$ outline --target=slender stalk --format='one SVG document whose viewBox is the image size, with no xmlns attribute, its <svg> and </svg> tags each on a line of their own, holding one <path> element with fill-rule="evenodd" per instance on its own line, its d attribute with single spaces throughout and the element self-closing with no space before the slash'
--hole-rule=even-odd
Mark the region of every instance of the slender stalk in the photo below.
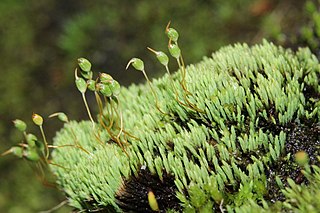
<svg viewBox="0 0 320 213">
<path fill-rule="evenodd" d="M 75 147 L 77 147 L 84 151 L 85 152 L 90 155 L 92 155 L 92 153 L 91 153 L 84 148 L 79 144 L 78 140 L 74 131 L 72 127 L 71 129 L 70 129 L 73 136 L 74 137 Z"/>
<path fill-rule="evenodd" d="M 102 120 L 102 116 L 100 115 L 99 117 L 101 121 L 102 126 L 106 129 L 112 140 L 116 142 L 127 155 L 128 155 L 128 154 L 125 149 L 123 145 L 119 139 L 114 137 L 114 136 L 110 130 L 110 129 L 107 128 L 107 127 Z"/>
<path fill-rule="evenodd" d="M 72 136 L 74 139 L 74 144 L 72 145 L 67 145 L 69 146 L 73 146 L 79 148 L 88 154 L 92 154 L 91 155 L 93 154 L 91 153 L 82 147 L 78 141 L 78 140 L 72 126 L 71 127 L 70 122 L 68 118 L 66 117 L 67 118 L 62 120 L 62 121 L 70 125 L 70 129 Z M 49 116 L 49 118 L 55 117 L 60 115 L 62 113 L 56 112 L 58 113 L 54 113 Z M 61 146 L 58 146 L 48 145 L 49 148 L 58 148 Z M 24 131 L 25 137 L 27 140 L 27 136 L 25 132 Z M 63 147 L 62 145 L 61 147 Z"/>
<path fill-rule="evenodd" d="M 138 140 L 140 139 L 136 137 L 128 132 L 124 130 L 123 129 L 123 133 L 128 136 L 137 140 Z"/>
<path fill-rule="evenodd" d="M 82 96 L 85 106 L 86 109 L 90 120 L 91 120 L 93 129 L 95 128 L 95 123 L 92 117 L 88 104 L 86 100 L 85 93 L 81 93 L 82 95 Z"/>
<path fill-rule="evenodd" d="M 64 167 L 58 164 L 53 163 L 49 161 L 49 164 L 55 166 L 56 166 L 63 169 L 68 170 L 70 171 L 71 169 Z"/>
<path fill-rule="evenodd" d="M 81 146 L 72 144 L 67 144 L 63 145 L 57 145 L 59 146 L 53 145 L 48 145 L 49 148 L 53 148 L 57 149 L 55 148 L 71 147 L 75 147 L 80 149 L 86 153 L 90 155 L 92 155 L 92 153 L 91 153 L 86 150 Z"/>
<path fill-rule="evenodd" d="M 182 79 L 180 83 L 182 87 L 185 92 L 184 96 L 184 100 L 186 101 L 190 108 L 198 112 L 203 113 L 205 112 L 194 105 L 194 104 L 189 101 L 187 96 L 191 95 L 193 94 L 189 91 L 187 89 L 185 81 L 185 76 L 186 74 L 185 67 L 182 57 L 182 53 L 179 59 L 177 59 L 178 66 L 182 69 Z M 181 60 L 182 62 L 179 61 Z"/>
<path fill-rule="evenodd" d="M 109 96 L 110 101 L 108 100 L 106 96 L 102 96 L 104 97 L 105 108 L 107 112 L 107 115 L 110 117 L 105 116 L 105 113 L 103 117 L 106 119 L 104 120 L 109 120 L 109 127 L 111 128 L 113 124 L 112 109 L 111 105 L 111 101 L 112 101 L 110 97 Z"/>
<path fill-rule="evenodd" d="M 47 161 L 44 162 L 46 163 L 40 162 L 42 161 L 38 162 L 35 164 L 36 168 L 34 170 L 41 182 L 46 182 L 45 175 L 45 173 L 43 167 L 46 167 L 48 163 Z M 43 163 L 43 165 L 41 164 L 42 163 Z"/>
<path fill-rule="evenodd" d="M 57 210 L 62 207 L 68 203 L 68 200 L 65 200 L 63 201 L 54 207 L 48 210 L 44 211 L 40 211 L 39 213 L 51 213 Z"/>
<path fill-rule="evenodd" d="M 1 156 L 4 156 L 9 154 L 12 153 L 12 149 L 10 149 L 1 154 Z"/>
<path fill-rule="evenodd" d="M 46 139 L 45 132 L 44 134 L 43 126 L 42 125 L 38 126 L 40 127 L 40 130 L 43 138 L 46 151 L 45 159 L 46 158 L 47 160 L 49 156 L 49 152 L 48 143 Z"/>
<path fill-rule="evenodd" d="M 109 96 L 110 103 L 110 107 L 109 122 L 109 129 L 111 129 L 113 125 L 114 121 L 114 113 L 113 115 L 114 110 L 115 110 L 112 102 L 112 98 L 110 97 Z"/>
<path fill-rule="evenodd" d="M 146 74 L 145 70 L 142 70 L 142 72 L 147 81 L 152 93 L 153 93 L 153 94 L 155 98 L 156 104 L 156 108 L 163 114 L 167 115 L 168 114 L 164 112 L 160 109 L 158 101 L 158 98 L 156 94 L 155 90 L 154 90 L 152 85 L 151 82 Z"/>
<path fill-rule="evenodd" d="M 180 83 L 183 89 L 186 93 L 187 95 L 191 95 L 192 93 L 187 90 L 185 78 L 186 74 L 186 69 L 185 71 L 184 65 L 183 67 L 180 61 L 180 59 L 177 59 L 177 61 L 178 65 L 182 72 L 182 79 Z"/>
<path fill-rule="evenodd" d="M 120 130 L 117 136 L 117 138 L 120 138 L 121 133 L 122 135 L 123 129 L 123 118 L 121 110 L 119 114 L 120 114 Z"/>
<path fill-rule="evenodd" d="M 179 99 L 179 95 L 175 86 L 174 83 L 173 79 L 169 70 L 168 66 L 165 66 L 166 70 L 169 75 L 170 80 L 175 94 L 175 98 L 178 103 L 184 106 L 189 107 L 188 105 L 184 103 Z"/>
<path fill-rule="evenodd" d="M 117 136 L 118 139 L 120 139 L 120 137 L 123 131 L 123 118 L 121 109 L 120 104 L 120 103 L 117 97 L 114 98 L 116 98 L 118 103 L 118 107 L 117 107 L 119 110 L 119 114 L 117 110 L 115 110 L 115 111 L 118 116 L 119 118 L 120 116 L 120 130 Z"/>
<path fill-rule="evenodd" d="M 99 115 L 100 113 L 102 116 L 103 112 L 103 106 L 102 101 L 98 93 L 97 92 L 93 93 L 95 94 L 96 101 L 98 106 L 99 111 Z"/>
</svg>

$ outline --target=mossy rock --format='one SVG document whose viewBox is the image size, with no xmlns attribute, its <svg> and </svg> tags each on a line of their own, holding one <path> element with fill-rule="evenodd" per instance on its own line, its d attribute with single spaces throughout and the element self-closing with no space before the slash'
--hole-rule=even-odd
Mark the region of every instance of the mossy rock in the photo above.
<svg viewBox="0 0 320 213">
<path fill-rule="evenodd" d="M 148 193 L 152 192 L 155 196 L 160 212 L 218 212 L 226 210 L 230 212 L 297 211 L 314 212 L 320 208 L 320 172 L 319 168 L 320 134 L 319 120 L 320 116 L 320 66 L 316 57 L 306 48 L 293 52 L 264 41 L 262 44 L 250 47 L 245 44 L 238 44 L 225 47 L 197 64 L 188 66 L 186 70 L 186 84 L 188 92 L 183 90 L 180 84 L 181 76 L 180 71 L 173 75 L 174 86 L 168 74 L 151 83 L 157 95 L 160 112 L 155 105 L 155 98 L 148 84 L 131 86 L 122 90 L 119 98 L 126 134 L 127 144 L 121 147 L 111 139 L 107 132 L 97 124 L 94 131 L 90 122 L 86 121 L 68 123 L 55 137 L 54 145 L 78 143 L 91 154 L 74 147 L 56 148 L 52 154 L 52 162 L 51 169 L 57 177 L 57 182 L 68 198 L 69 204 L 79 210 L 101 212 L 153 212 L 148 201 Z M 306 153 L 310 164 L 301 165 L 295 162 L 295 154 L 300 151 Z M 177 89 L 179 102 L 173 89 Z"/>
</svg>

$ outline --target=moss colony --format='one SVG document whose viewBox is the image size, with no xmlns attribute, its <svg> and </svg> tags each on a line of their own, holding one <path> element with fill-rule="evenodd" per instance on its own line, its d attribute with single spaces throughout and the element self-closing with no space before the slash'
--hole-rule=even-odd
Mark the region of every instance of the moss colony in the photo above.
<svg viewBox="0 0 320 213">
<path fill-rule="evenodd" d="M 201 62 L 187 67 L 185 80 L 188 91 L 183 90 L 180 82 L 182 73 L 178 72 L 173 75 L 173 84 L 168 74 L 152 83 L 161 113 L 156 106 L 156 100 L 148 84 L 131 86 L 122 90 L 119 99 L 123 116 L 124 133 L 121 137 L 128 141 L 121 147 L 97 122 L 95 127 L 88 121 L 66 123 L 64 128 L 54 137 L 54 145 L 60 145 L 76 143 L 82 146 L 88 153 L 74 147 L 67 147 L 55 149 L 52 154 L 52 162 L 60 166 L 51 165 L 51 169 L 57 177 L 57 182 L 68 198 L 69 204 L 82 212 L 258 212 L 295 211 L 314 212 L 320 209 L 320 173 L 318 156 L 320 151 L 319 125 L 320 111 L 320 66 L 316 57 L 307 49 L 301 49 L 295 53 L 264 41 L 261 45 L 250 46 L 237 44 L 223 48 Z M 189 104 L 180 104 L 176 97 L 174 89 L 178 94 L 178 100 L 184 100 L 186 91 Z"/>
</svg>

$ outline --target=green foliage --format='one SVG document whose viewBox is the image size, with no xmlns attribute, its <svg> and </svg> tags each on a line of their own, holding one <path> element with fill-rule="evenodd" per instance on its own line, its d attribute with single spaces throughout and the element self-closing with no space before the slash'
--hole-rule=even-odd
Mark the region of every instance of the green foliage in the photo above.
<svg viewBox="0 0 320 213">
<path fill-rule="evenodd" d="M 241 184 L 240 185 L 239 191 L 235 196 L 231 198 L 235 204 L 236 207 L 241 206 L 247 203 L 248 201 L 249 200 L 258 201 L 263 199 L 263 197 L 266 193 L 266 180 L 255 180 L 247 183 Z"/>
<path fill-rule="evenodd" d="M 309 185 L 301 178 L 301 169 L 293 157 L 301 148 L 309 155 L 310 163 L 320 165 L 316 159 L 319 154 L 319 121 L 320 117 L 319 102 L 320 84 L 319 86 L 320 71 L 319 62 L 309 49 L 300 49 L 295 53 L 264 41 L 261 45 L 250 47 L 243 43 L 225 47 L 213 54 L 211 58 L 206 58 L 200 63 L 187 67 L 185 79 L 187 89 L 191 94 L 186 99 L 200 110 L 193 110 L 174 99 L 174 88 L 177 88 L 178 99 L 183 99 L 185 92 L 180 80 L 183 76 L 182 70 L 171 77 L 167 74 L 163 77 L 152 82 L 152 87 L 147 84 L 130 86 L 121 90 L 118 100 L 122 107 L 124 132 L 118 137 L 122 140 L 127 139 L 127 143 L 122 147 L 113 140 L 106 128 L 98 124 L 94 130 L 88 121 L 67 123 L 54 139 L 54 145 L 61 146 L 78 142 L 88 153 L 73 147 L 56 148 L 52 154 L 51 169 L 58 178 L 57 183 L 67 195 L 70 205 L 80 210 L 137 211 L 151 212 L 147 195 L 150 189 L 154 194 L 160 210 L 192 212 L 211 212 L 226 209 L 231 212 L 269 212 L 283 209 L 315 210 L 318 206 L 318 199 L 309 195 L 318 193 L 319 167 L 314 166 L 312 171 L 306 168 Z M 159 106 L 164 112 L 159 111 L 153 101 L 152 89 L 157 94 Z M 299 137 L 300 132 L 308 134 L 308 140 Z M 296 199 L 304 188 L 306 196 Z M 125 137 L 127 133 L 133 135 Z M 167 197 L 172 198 L 164 202 Z M 275 194 L 274 189 L 280 192 Z"/>
<path fill-rule="evenodd" d="M 305 174 L 310 182 L 309 186 L 303 185 L 297 185 L 294 181 L 290 179 L 288 180 L 289 186 L 284 189 L 283 192 L 287 198 L 286 202 L 283 205 L 285 210 L 289 211 L 310 212 L 317 212 L 320 207 L 319 199 L 320 195 L 320 171 L 319 167 L 315 166 L 313 167 L 314 171 L 314 175 L 309 172 L 305 172 Z"/>
<path fill-rule="evenodd" d="M 11 128 L 11 121 L 15 116 L 26 120 L 33 110 L 47 115 L 59 109 L 65 111 L 74 117 L 84 116 L 78 102 L 68 101 L 74 97 L 76 90 L 70 88 L 73 73 L 68 71 L 74 68 L 73 60 L 81 55 L 91 58 L 98 70 L 106 67 L 123 76 L 124 65 L 128 58 L 135 54 L 144 55 L 136 49 L 144 50 L 147 41 L 158 45 L 157 48 L 164 43 L 159 33 L 170 18 L 175 21 L 175 26 L 182 31 L 181 43 L 184 51 L 189 53 L 185 55 L 187 63 L 198 61 L 203 55 L 207 55 L 224 44 L 251 39 L 257 33 L 265 17 L 252 15 L 250 8 L 254 1 L 250 0 L 227 1 L 221 0 L 212 2 L 204 1 L 164 2 L 160 4 L 149 1 L 142 1 L 134 4 L 130 1 L 108 3 L 98 0 L 87 2 L 82 2 L 71 0 L 63 1 L 63 8 L 60 1 L 47 0 L 39 2 L 34 0 L 26 1 L 11 1 L 5 0 L 0 2 L 0 24 L 3 29 L 0 40 L 2 50 L 1 55 L 2 60 L 1 64 L 4 75 L 0 80 L 1 98 L 0 108 L 1 114 L 0 131 L 1 151 L 12 145 L 11 141 L 21 141 L 19 134 Z M 12 197 L 21 193 L 17 192 L 9 196 L 6 191 L 11 192 L 23 187 L 12 188 L 18 184 L 8 184 L 12 186 L 9 190 L 1 187 L 2 204 L 0 210 L 6 213 L 13 204 L 16 209 L 22 209 L 28 211 L 25 206 L 29 206 L 32 212 L 48 208 L 54 205 L 48 197 L 49 207 L 42 202 L 30 201 Z M 0 161 L 1 171 L 1 179 L 15 180 L 10 174 L 14 175 L 21 179 L 32 175 L 32 171 L 22 170 L 23 174 L 9 172 L 13 167 L 10 163 L 11 158 Z M 56 128 L 49 124 L 46 128 L 49 135 L 53 135 Z M 160 70 L 148 62 L 148 70 Z M 126 76 L 120 82 L 128 83 L 133 81 Z M 263 31 L 267 32 L 273 28 L 265 27 Z M 270 21 L 272 27 L 279 26 Z M 273 21 L 279 22 L 276 15 Z M 37 195 L 31 194 L 29 198 Z M 46 97 L 50 97 L 49 103 Z M 185 27 L 188 22 L 188 28 Z"/>
</svg>

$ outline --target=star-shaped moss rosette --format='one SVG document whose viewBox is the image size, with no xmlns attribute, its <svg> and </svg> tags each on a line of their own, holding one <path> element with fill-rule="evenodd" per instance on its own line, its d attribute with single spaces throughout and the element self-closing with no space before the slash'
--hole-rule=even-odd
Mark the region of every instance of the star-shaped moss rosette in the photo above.
<svg viewBox="0 0 320 213">
<path fill-rule="evenodd" d="M 230 212 L 315 211 L 320 208 L 320 171 L 319 166 L 320 136 L 320 84 L 320 65 L 315 56 L 307 49 L 301 49 L 295 53 L 264 41 L 262 44 L 250 47 L 245 44 L 224 47 L 198 64 L 188 66 L 185 71 L 185 84 L 189 93 L 188 99 L 199 111 L 180 104 L 177 99 L 184 100 L 184 92 L 180 82 L 182 72 L 177 72 L 171 78 L 167 73 L 164 77 L 152 81 L 152 88 L 156 94 L 162 113 L 156 108 L 151 88 L 147 84 L 135 85 L 122 89 L 118 100 L 121 101 L 124 130 L 135 137 L 127 137 L 128 143 L 124 149 L 112 141 L 106 131 L 100 131 L 100 143 L 89 121 L 66 123 L 64 128 L 54 137 L 54 145 L 70 144 L 75 140 L 74 133 L 78 142 L 90 155 L 72 147 L 53 150 L 51 161 L 60 166 L 50 166 L 57 178 L 57 183 L 67 196 L 70 205 L 81 211 L 110 212 L 219 212 L 227 210 Z M 300 161 L 303 156 L 308 160 Z"/>
</svg>

